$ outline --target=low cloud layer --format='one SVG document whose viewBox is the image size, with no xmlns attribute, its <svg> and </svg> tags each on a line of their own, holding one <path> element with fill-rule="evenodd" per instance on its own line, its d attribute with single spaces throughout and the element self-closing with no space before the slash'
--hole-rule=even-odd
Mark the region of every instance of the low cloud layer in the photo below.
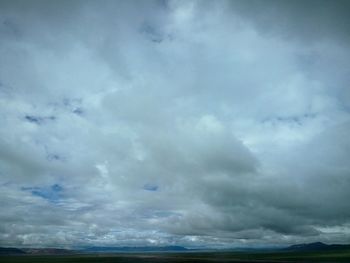
<svg viewBox="0 0 350 263">
<path fill-rule="evenodd" d="M 180 245 L 191 247 L 220 247 L 275 245 L 320 241 L 334 243 L 350 243 L 350 191 L 350 98 L 349 3 L 345 1 L 197 1 L 23 1 L 0 1 L 0 204 L 0 246 L 36 246 L 79 247 L 95 245 L 111 246 Z"/>
</svg>

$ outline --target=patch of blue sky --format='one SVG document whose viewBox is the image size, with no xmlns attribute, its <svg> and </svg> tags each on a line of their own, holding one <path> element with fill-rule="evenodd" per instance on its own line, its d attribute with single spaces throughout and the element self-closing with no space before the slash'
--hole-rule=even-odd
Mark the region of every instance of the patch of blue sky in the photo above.
<svg viewBox="0 0 350 263">
<path fill-rule="evenodd" d="M 52 154 L 48 153 L 46 156 L 46 159 L 49 161 L 57 161 L 61 160 L 61 157 L 57 154 Z"/>
<path fill-rule="evenodd" d="M 63 198 L 63 193 L 64 189 L 61 185 L 57 184 L 54 184 L 48 187 L 22 187 L 21 190 L 26 191 L 30 191 L 32 195 L 40 197 L 52 203 L 56 203 L 60 201 L 59 200 Z"/>
<path fill-rule="evenodd" d="M 180 214 L 176 212 L 169 211 L 163 210 L 165 211 L 155 210 L 150 210 L 148 211 L 144 211 L 140 216 L 140 214 L 138 215 L 142 218 L 149 219 L 160 218 L 177 217 L 181 217 L 181 214 Z"/>
<path fill-rule="evenodd" d="M 150 191 L 154 191 L 152 192 L 158 191 L 159 187 L 158 185 L 154 184 L 147 183 L 147 185 L 146 183 L 143 187 L 143 190 Z"/>
<path fill-rule="evenodd" d="M 75 108 L 72 112 L 78 115 L 82 115 L 83 113 L 83 109 L 79 107 Z"/>
<path fill-rule="evenodd" d="M 57 117 L 53 116 L 44 117 L 31 115 L 27 115 L 24 117 L 26 121 L 39 125 L 43 124 L 48 121 L 53 121 L 57 119 L 55 118 Z"/>
<path fill-rule="evenodd" d="M 46 159 L 49 161 L 63 161 L 62 155 L 61 157 L 60 155 L 56 153 L 52 153 L 49 149 L 47 145 L 44 145 L 44 149 L 46 153 Z"/>
<path fill-rule="evenodd" d="M 287 123 L 292 124 L 303 125 L 303 123 L 312 119 L 314 119 L 318 116 L 317 115 L 316 113 L 306 113 L 304 114 L 292 116 L 279 116 L 269 117 L 262 120 L 262 123 L 282 123 L 286 124 Z"/>
<path fill-rule="evenodd" d="M 181 214 L 175 212 L 169 211 L 156 211 L 155 213 L 154 211 L 154 216 L 159 218 L 163 218 L 176 216 L 180 216 Z"/>
<path fill-rule="evenodd" d="M 160 43 L 163 41 L 165 36 L 154 26 L 150 25 L 149 23 L 145 23 L 141 25 L 140 32 L 146 36 L 149 40 L 156 43 Z"/>
<path fill-rule="evenodd" d="M 81 98 L 64 98 L 63 101 L 63 106 L 73 113 L 77 115 L 83 115 L 84 111 L 82 107 L 81 108 L 82 100 Z"/>
</svg>

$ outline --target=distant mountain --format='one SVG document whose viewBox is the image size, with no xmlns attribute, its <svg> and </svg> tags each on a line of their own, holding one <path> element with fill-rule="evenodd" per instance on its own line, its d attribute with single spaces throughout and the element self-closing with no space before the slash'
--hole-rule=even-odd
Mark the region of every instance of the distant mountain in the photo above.
<svg viewBox="0 0 350 263">
<path fill-rule="evenodd" d="M 66 249 L 50 248 L 23 248 L 25 249 L 21 249 L 27 254 L 36 255 L 58 255 L 71 254 L 78 253 L 75 251 Z"/>
<path fill-rule="evenodd" d="M 314 242 L 316 243 L 300 244 L 293 245 L 283 249 L 283 250 L 292 251 L 318 251 L 331 250 L 350 249 L 350 245 L 346 245 L 334 244 L 328 245 L 321 242 Z"/>
<path fill-rule="evenodd" d="M 77 253 L 76 251 L 64 249 L 50 248 L 20 248 L 22 249 L 16 248 L 4 248 L 0 247 L 0 255 L 53 255 L 72 254 Z"/>
<path fill-rule="evenodd" d="M 24 254 L 26 253 L 22 250 L 17 248 L 6 248 L 0 247 L 0 255 L 19 255 Z"/>
<path fill-rule="evenodd" d="M 92 253 L 98 252 L 103 253 L 124 252 L 181 252 L 188 251 L 188 249 L 184 247 L 178 246 L 165 246 L 161 247 L 153 246 L 145 246 L 143 247 L 89 247 L 83 250 L 85 252 L 94 252 Z"/>
<path fill-rule="evenodd" d="M 3 255 L 62 255 L 86 253 L 121 253 L 156 252 L 184 252 L 205 251 L 202 249 L 188 249 L 184 247 L 180 246 L 154 246 L 132 247 L 109 247 L 94 246 L 75 250 L 62 249 L 54 248 L 10 248 L 0 247 L 0 256 Z M 206 249 L 206 251 L 224 252 L 227 251 L 256 252 L 267 251 L 282 251 L 295 252 L 318 251 L 345 250 L 350 250 L 350 245 L 333 244 L 329 245 L 321 242 L 317 242 L 313 243 L 301 244 L 292 245 L 288 247 L 284 248 L 243 248 L 221 249 Z"/>
</svg>

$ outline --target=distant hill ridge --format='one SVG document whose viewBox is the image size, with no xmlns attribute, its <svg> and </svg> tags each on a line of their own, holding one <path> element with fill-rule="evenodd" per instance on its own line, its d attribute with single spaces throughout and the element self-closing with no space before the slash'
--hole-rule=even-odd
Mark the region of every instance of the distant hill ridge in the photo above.
<svg viewBox="0 0 350 263">
<path fill-rule="evenodd" d="M 83 250 L 83 251 L 88 252 L 158 252 L 177 251 L 187 251 L 188 249 L 184 247 L 180 246 L 164 246 L 160 247 L 154 246 L 144 246 L 140 247 L 89 247 Z"/>
<path fill-rule="evenodd" d="M 76 253 L 76 251 L 66 249 L 52 248 L 26 248 L 24 249 L 20 249 L 22 250 L 27 254 L 43 254 L 52 255 L 69 254 Z"/>
<path fill-rule="evenodd" d="M 0 255 L 13 255 L 26 254 L 23 250 L 16 248 L 10 248 L 0 247 Z"/>
<path fill-rule="evenodd" d="M 24 254 L 31 255 L 36 255 L 34 254 L 41 255 L 55 255 L 68 254 L 72 254 L 77 253 L 76 251 L 72 250 L 65 249 L 51 248 L 20 248 L 22 249 L 16 248 L 6 248 L 0 247 L 0 255 L 26 255 Z"/>
<path fill-rule="evenodd" d="M 160 247 L 154 246 L 144 246 L 142 247 L 90 247 L 78 250 L 73 250 L 53 248 L 0 248 L 0 255 L 58 255 L 67 254 L 88 253 L 103 253 L 126 252 L 184 252 L 189 250 L 185 247 L 177 246 L 164 246 Z"/>
<path fill-rule="evenodd" d="M 338 244 L 334 244 L 328 245 L 324 243 L 320 242 L 313 242 L 315 243 L 300 244 L 292 245 L 282 250 L 295 251 L 314 251 L 333 250 L 346 249 L 350 249 L 350 245 Z"/>
<path fill-rule="evenodd" d="M 128 252 L 132 253 L 143 252 L 183 252 L 200 251 L 195 249 L 188 249 L 184 247 L 180 246 L 153 246 L 131 247 L 101 247 L 94 246 L 76 250 L 63 249 L 55 248 L 12 248 L 0 247 L 0 255 L 57 255 L 89 253 L 117 253 Z M 350 244 L 334 244 L 328 245 L 321 242 L 317 242 L 313 243 L 301 244 L 292 245 L 288 247 L 280 249 L 279 251 L 288 251 L 292 252 L 305 251 L 324 251 L 348 249 L 350 250 Z M 270 250 L 272 249 L 264 249 L 248 248 L 244 249 L 240 248 L 235 249 L 235 251 L 259 251 Z M 218 253 L 221 249 L 215 249 Z"/>
</svg>

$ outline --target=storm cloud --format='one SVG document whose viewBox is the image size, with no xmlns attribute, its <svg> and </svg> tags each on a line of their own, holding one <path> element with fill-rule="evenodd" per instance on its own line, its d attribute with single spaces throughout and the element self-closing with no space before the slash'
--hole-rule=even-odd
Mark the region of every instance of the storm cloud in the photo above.
<svg viewBox="0 0 350 263">
<path fill-rule="evenodd" d="M 253 1 L 2 1 L 0 5 L 0 191 L 0 246 L 33 246 L 80 247 L 94 245 L 181 245 L 191 247 L 220 247 L 275 245 L 320 241 L 334 243 L 350 243 L 350 87 L 350 25 L 348 1 Z"/>
</svg>

